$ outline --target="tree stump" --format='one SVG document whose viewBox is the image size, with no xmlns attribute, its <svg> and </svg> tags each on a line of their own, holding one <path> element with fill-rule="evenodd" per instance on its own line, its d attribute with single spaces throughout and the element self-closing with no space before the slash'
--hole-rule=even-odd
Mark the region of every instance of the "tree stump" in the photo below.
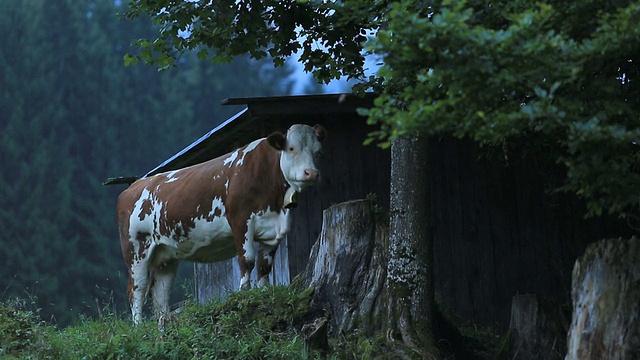
<svg viewBox="0 0 640 360">
<path fill-rule="evenodd" d="M 566 343 L 567 325 L 560 306 L 555 300 L 539 298 L 534 295 L 517 295 L 512 298 L 511 319 L 509 327 L 511 335 L 509 359 L 526 360 L 533 360 L 562 359 L 566 351 Z"/>
<path fill-rule="evenodd" d="M 605 240 L 589 245 L 584 255 L 575 262 L 572 277 L 573 314 L 571 327 L 568 337 L 568 350 L 565 360 L 600 359 L 640 359 L 640 239 L 634 237 L 630 239 L 615 239 Z"/>
<path fill-rule="evenodd" d="M 388 233 L 386 227 L 376 224 L 371 202 L 367 200 L 357 200 L 334 205 L 324 211 L 322 230 L 318 240 L 312 248 L 308 265 L 302 275 L 302 285 L 315 287 L 313 305 L 324 310 L 329 318 L 328 330 L 333 334 L 352 331 L 356 328 L 360 331 L 371 332 L 380 328 L 384 319 L 379 319 L 382 310 L 381 298 L 386 278 L 386 263 L 384 255 Z"/>
</svg>

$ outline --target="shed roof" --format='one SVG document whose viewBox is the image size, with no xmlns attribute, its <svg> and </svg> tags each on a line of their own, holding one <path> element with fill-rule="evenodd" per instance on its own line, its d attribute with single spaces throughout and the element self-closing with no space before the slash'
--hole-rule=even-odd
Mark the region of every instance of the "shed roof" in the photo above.
<svg viewBox="0 0 640 360">
<path fill-rule="evenodd" d="M 270 97 L 234 98 L 225 99 L 220 103 L 223 105 L 246 105 L 244 109 L 217 126 L 197 140 L 163 162 L 142 176 L 146 177 L 163 172 L 179 169 L 209 160 L 222 155 L 241 144 L 250 141 L 255 135 L 258 122 L 299 116 L 312 117 L 343 113 L 355 113 L 357 108 L 368 108 L 372 106 L 374 98 L 373 94 L 367 94 L 363 97 L 356 96 L 351 94 L 323 94 L 321 95 L 278 96 Z M 117 184 L 134 182 L 135 178 L 127 177 L 108 179 L 104 184 Z"/>
</svg>

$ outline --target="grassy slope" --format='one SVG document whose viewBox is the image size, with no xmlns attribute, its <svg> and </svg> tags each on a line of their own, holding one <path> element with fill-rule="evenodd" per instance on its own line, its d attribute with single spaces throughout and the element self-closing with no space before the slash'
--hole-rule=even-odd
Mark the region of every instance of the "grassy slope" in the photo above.
<svg viewBox="0 0 640 360">
<path fill-rule="evenodd" d="M 64 329 L 58 329 L 39 320 L 38 315 L 25 309 L 24 303 L 13 301 L 0 303 L 0 359 L 252 359 L 365 359 L 412 358 L 413 354 L 402 351 L 394 351 L 387 346 L 384 338 L 374 338 L 356 334 L 330 339 L 330 350 L 328 354 L 306 349 L 301 327 L 309 319 L 312 288 L 300 292 L 288 287 L 277 286 L 250 290 L 232 294 L 227 301 L 204 304 L 187 303 L 166 327 L 164 332 L 159 332 L 155 321 L 149 320 L 138 326 L 134 327 L 129 319 L 114 314 L 104 315 L 99 319 L 85 319 Z M 481 334 L 475 333 L 470 338 L 485 338 L 481 341 L 498 341 L 491 347 L 495 350 L 476 358 L 504 358 L 503 350 L 494 351 L 505 344 L 491 333 Z"/>
<path fill-rule="evenodd" d="M 162 333 L 158 332 L 155 321 L 150 320 L 135 328 L 129 320 L 115 315 L 108 315 L 99 320 L 87 319 L 61 330 L 39 321 L 37 315 L 24 309 L 24 305 L 17 302 L 6 302 L 0 305 L 0 358 L 43 359 L 195 359 L 203 358 L 224 359 L 234 358 L 245 359 L 309 359 L 322 358 L 318 352 L 306 350 L 300 328 L 310 307 L 311 291 L 295 292 L 286 287 L 268 287 L 234 294 L 225 302 L 213 302 L 205 305 L 187 304 Z M 360 339 L 352 344 L 343 341 L 333 340 L 331 358 L 371 358 L 384 352 L 367 339 Z"/>
</svg>

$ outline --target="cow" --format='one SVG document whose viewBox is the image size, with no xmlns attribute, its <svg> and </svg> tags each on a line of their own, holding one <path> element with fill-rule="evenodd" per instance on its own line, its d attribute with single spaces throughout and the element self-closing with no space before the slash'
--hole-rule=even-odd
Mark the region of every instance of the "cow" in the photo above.
<svg viewBox="0 0 640 360">
<path fill-rule="evenodd" d="M 290 127 L 286 133 L 276 132 L 220 157 L 192 166 L 139 179 L 118 196 L 117 213 L 122 253 L 129 272 L 128 290 L 133 322 L 138 325 L 142 320 L 142 309 L 149 291 L 152 295 L 154 312 L 161 323 L 169 314 L 169 293 L 175 278 L 179 262 L 183 260 L 204 263 L 223 261 L 237 256 L 241 275 L 240 290 L 250 288 L 250 277 L 257 261 L 257 286 L 266 286 L 276 249 L 289 230 L 291 210 L 295 204 L 297 193 L 318 182 L 321 174 L 317 166 L 326 130 L 322 127 L 297 124 Z"/>
</svg>

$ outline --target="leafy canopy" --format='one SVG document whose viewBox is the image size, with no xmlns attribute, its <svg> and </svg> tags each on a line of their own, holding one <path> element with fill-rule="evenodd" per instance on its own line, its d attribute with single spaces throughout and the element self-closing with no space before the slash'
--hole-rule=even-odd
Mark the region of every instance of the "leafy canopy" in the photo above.
<svg viewBox="0 0 640 360">
<path fill-rule="evenodd" d="M 352 0 L 348 4 L 317 1 L 250 0 L 246 1 L 209 1 L 133 0 L 125 17 L 134 18 L 144 14 L 152 15 L 155 23 L 160 26 L 158 36 L 155 40 L 142 39 L 136 42 L 140 49 L 138 56 L 128 55 L 125 59 L 129 64 L 141 60 L 157 64 L 161 68 L 172 67 L 184 52 L 197 50 L 199 59 L 210 59 L 217 62 L 229 61 L 236 56 L 247 54 L 256 59 L 270 56 L 276 66 L 282 66 L 287 58 L 300 51 L 300 60 L 307 72 L 312 72 L 318 80 L 325 82 L 342 77 L 358 78 L 363 76 L 364 58 L 361 45 L 367 38 L 367 32 L 377 28 L 381 19 L 374 14 L 383 13 L 386 3 L 361 0 Z"/>
<path fill-rule="evenodd" d="M 373 108 L 364 112 L 380 129 L 371 136 L 384 142 L 391 138 L 420 132 L 429 135 L 448 133 L 473 139 L 482 144 L 503 144 L 507 141 L 538 148 L 567 169 L 563 190 L 573 192 L 586 199 L 590 216 L 608 213 L 635 217 L 640 203 L 640 176 L 638 169 L 640 134 L 639 103 L 640 1 L 592 1 L 588 0 L 531 2 L 522 0 L 482 1 L 362 1 L 203 1 L 187 2 L 135 0 L 130 3 L 129 18 L 149 13 L 161 27 L 157 40 L 139 40 L 140 54 L 128 58 L 155 63 L 161 67 L 172 66 L 182 53 L 198 49 L 200 58 L 222 61 L 247 53 L 256 58 L 271 56 L 275 65 L 281 65 L 287 57 L 299 51 L 299 61 L 322 83 L 341 77 L 361 80 L 353 90 L 374 89 L 379 95 Z M 365 54 L 375 54 L 384 60 L 376 76 L 364 78 Z"/>
</svg>

